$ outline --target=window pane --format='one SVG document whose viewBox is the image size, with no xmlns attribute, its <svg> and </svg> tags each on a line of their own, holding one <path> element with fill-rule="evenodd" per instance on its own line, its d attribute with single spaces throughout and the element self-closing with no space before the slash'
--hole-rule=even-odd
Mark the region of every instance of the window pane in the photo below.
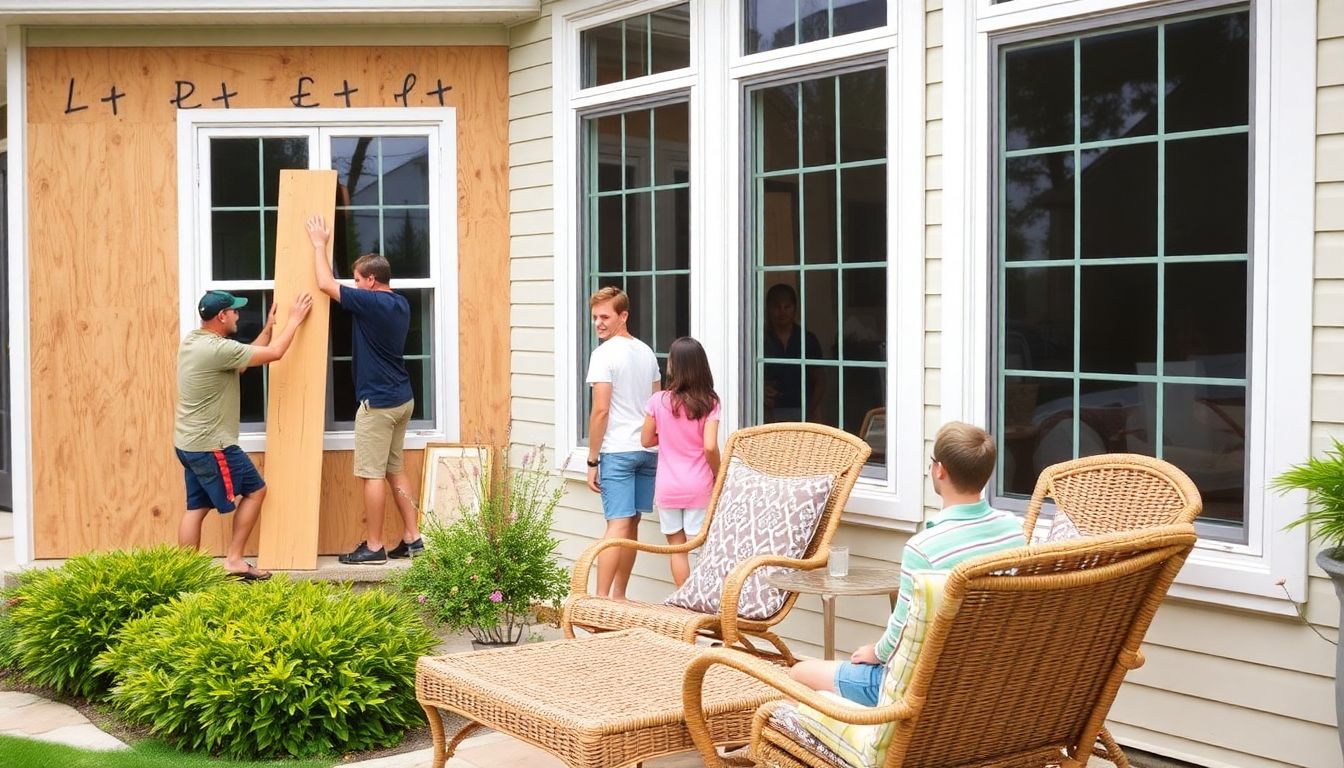
<svg viewBox="0 0 1344 768">
<path fill-rule="evenodd" d="M 1070 380 L 1032 377 L 1006 377 L 999 398 L 1002 432 L 1000 436 L 1002 469 L 999 476 L 999 490 L 1001 495 L 1029 496 L 1041 471 L 1047 466 L 1073 457 L 1073 385 Z"/>
<path fill-rule="evenodd" d="M 801 219 L 805 228 L 804 247 L 804 260 L 808 263 L 832 263 L 836 262 L 837 238 L 836 206 L 837 200 L 835 170 L 826 170 L 804 174 L 804 208 Z"/>
<path fill-rule="evenodd" d="M 803 392 L 803 420 L 835 427 L 839 427 L 840 399 L 840 369 L 835 366 L 805 364 L 803 368 L 805 385 Z"/>
<path fill-rule="evenodd" d="M 761 89 L 754 95 L 756 118 L 754 122 L 760 137 L 758 151 L 763 155 L 760 170 L 765 171 L 799 168 L 798 121 L 799 87 L 795 83 L 782 86 Z"/>
<path fill-rule="evenodd" d="M 628 329 L 631 334 L 650 344 L 654 337 L 654 323 L 653 278 L 648 276 L 633 276 L 625 278 L 624 289 L 629 296 L 630 306 Z"/>
<path fill-rule="evenodd" d="M 765 265 L 792 265 L 800 263 L 800 231 L 798 177 L 772 177 L 763 181 L 762 208 L 763 252 L 760 257 Z"/>
<path fill-rule="evenodd" d="M 1246 378 L 1247 320 L 1247 264 L 1243 261 L 1205 263 L 1169 264 L 1165 266 L 1164 360 L 1168 363 L 1190 363 L 1195 366 L 1193 375 L 1226 378 Z"/>
<path fill-rule="evenodd" d="M 275 275 L 276 246 L 278 222 L 278 210 L 265 210 L 262 215 L 263 229 L 263 240 L 264 256 L 262 268 L 262 278 L 268 280 L 273 280 Z"/>
<path fill-rule="evenodd" d="M 598 86 L 683 68 L 689 65 L 689 3 L 684 3 L 673 7 L 604 24 L 581 32 L 580 43 L 583 54 L 582 87 Z"/>
<path fill-rule="evenodd" d="M 651 129 L 650 110 L 634 110 L 623 115 L 624 153 L 625 174 L 624 187 L 629 188 L 644 188 L 650 185 L 652 159 L 651 146 Z"/>
<path fill-rule="evenodd" d="M 1204 503 L 1202 518 L 1239 524 L 1243 521 L 1245 500 L 1246 406 L 1244 387 L 1169 384 L 1164 387 L 1162 458 L 1178 466 L 1190 476 L 1198 488 Z"/>
<path fill-rule="evenodd" d="M 285 169 L 309 169 L 308 144 L 307 138 L 266 138 L 261 140 L 262 158 L 262 177 L 264 185 L 264 206 L 278 206 L 279 171 Z"/>
<path fill-rule="evenodd" d="M 327 425 L 328 429 L 348 423 L 352 429 L 357 407 L 353 378 L 352 361 L 346 360 L 332 360 L 331 377 L 331 396 L 332 418 Z"/>
<path fill-rule="evenodd" d="M 652 212 L 653 192 L 639 192 L 626 195 L 625 200 L 626 271 L 647 271 L 653 269 L 653 217 Z"/>
<path fill-rule="evenodd" d="M 807 329 L 809 342 L 814 337 L 819 343 L 816 349 L 804 349 L 807 359 L 838 359 L 839 318 L 838 273 L 833 270 L 804 271 L 804 290 L 801 300 L 799 323 L 801 327 Z"/>
<path fill-rule="evenodd" d="M 211 207 L 254 207 L 260 204 L 258 139 L 252 138 L 231 139 L 221 138 L 210 138 L 211 176 Z"/>
<path fill-rule="evenodd" d="M 689 111 L 687 102 L 679 102 L 654 109 L 655 151 L 653 155 L 655 170 L 655 183 L 659 185 L 682 184 L 687 183 L 689 171 Z"/>
<path fill-rule="evenodd" d="M 429 209 L 384 209 L 383 216 L 384 245 L 383 252 L 389 262 L 393 278 L 430 278 L 429 227 Z"/>
<path fill-rule="evenodd" d="M 1124 452 L 1156 456 L 1156 411 L 1153 400 L 1156 389 L 1154 384 L 1085 379 L 1080 382 L 1080 397 L 1079 456 L 1097 455 L 1110 452 Z"/>
<path fill-rule="evenodd" d="M 834 163 L 836 154 L 836 81 L 830 77 L 823 80 L 806 82 L 801 85 L 803 139 L 802 144 L 803 166 L 813 166 Z"/>
<path fill-rule="evenodd" d="M 870 461 L 877 464 L 885 464 L 886 434 L 889 427 L 886 420 L 886 393 L 885 370 L 878 368 L 846 366 L 843 370 L 844 383 L 843 387 L 844 415 L 842 429 L 867 441 L 874 451 Z"/>
<path fill-rule="evenodd" d="M 590 127 L 590 139 L 594 145 L 590 148 L 590 161 L 596 165 L 596 192 L 613 191 L 622 189 L 624 178 L 622 152 L 623 124 L 622 115 L 612 115 L 588 120 Z"/>
<path fill-rule="evenodd" d="M 1006 212 L 1005 233 L 1005 258 L 1010 261 L 1054 259 L 1072 259 L 1075 251 L 1074 232 L 1075 215 L 1074 202 L 1074 152 L 1068 151 L 1007 159 L 1004 195 Z"/>
<path fill-rule="evenodd" d="M 435 418 L 434 405 L 432 394 L 434 385 L 434 367 L 431 359 L 406 359 L 406 366 L 411 382 L 413 396 L 415 401 L 411 416 L 412 423 L 420 422 L 424 425 L 432 423 Z"/>
<path fill-rule="evenodd" d="M 746 26 L 744 45 L 747 54 L 776 49 L 864 30 L 886 26 L 886 0 L 797 0 L 797 2 L 776 0 L 743 0 L 743 15 Z"/>
<path fill-rule="evenodd" d="M 655 246 L 655 268 L 661 270 L 684 270 L 689 268 L 690 226 L 690 213 L 689 188 L 673 189 L 654 192 Z"/>
<path fill-rule="evenodd" d="M 338 172 L 338 206 L 377 206 L 381 199 L 379 183 L 376 137 L 338 137 L 331 140 L 332 168 Z"/>
<path fill-rule="evenodd" d="M 1091 265 L 1081 268 L 1081 287 L 1078 299 L 1080 330 L 1081 371 L 1134 374 L 1152 374 L 1156 372 L 1157 266 L 1152 264 L 1107 266 Z"/>
<path fill-rule="evenodd" d="M 887 105 L 886 74 L 885 69 L 872 69 L 849 73 L 838 77 L 840 111 L 840 124 L 839 135 L 841 158 L 844 162 L 850 162 L 885 158 L 887 153 L 886 109 Z"/>
<path fill-rule="evenodd" d="M 1006 145 L 1009 150 L 1060 145 L 1072 143 L 1074 139 L 1073 88 L 1073 42 L 1068 41 L 1011 51 L 1004 55 L 1004 97 L 1006 101 Z"/>
<path fill-rule="evenodd" d="M 1084 38 L 1080 42 L 1081 139 L 1087 141 L 1153 134 L 1157 129 L 1156 111 L 1157 87 L 1157 28 L 1149 28 Z"/>
<path fill-rule="evenodd" d="M 216 211 L 211 214 L 211 225 L 212 277 L 216 280 L 237 280 L 260 279 L 262 275 L 261 250 L 261 215 L 259 211 L 224 212 Z"/>
<path fill-rule="evenodd" d="M 844 315 L 842 319 L 843 354 L 844 360 L 883 362 L 887 359 L 887 292 L 885 267 L 866 269 L 847 269 L 843 271 L 842 283 Z"/>
<path fill-rule="evenodd" d="M 1013 370 L 1070 371 L 1074 369 L 1073 349 L 1074 285 L 1075 269 L 1067 267 L 1013 268 L 1005 271 L 1003 294 L 1005 328 L 1002 343 L 1002 367 Z"/>
<path fill-rule="evenodd" d="M 650 16 L 651 38 L 651 53 L 652 71 L 656 73 L 689 67 L 689 45 L 690 29 L 689 4 L 684 4 L 655 12 Z"/>
<path fill-rule="evenodd" d="M 1166 130 L 1170 132 L 1247 124 L 1250 104 L 1250 22 L 1248 13 L 1242 12 L 1167 24 L 1166 29 Z"/>
<path fill-rule="evenodd" d="M 240 426 L 247 425 L 244 429 L 255 430 L 264 429 L 266 410 L 266 388 L 267 370 L 265 366 L 248 367 L 240 376 Z M 238 332 L 231 338 L 242 343 L 251 343 L 256 339 L 264 325 L 271 306 L 273 291 L 233 291 L 235 295 L 248 299 L 248 304 L 239 310 Z M 282 322 L 287 308 L 280 308 Z"/>
<path fill-rule="evenodd" d="M 602 273 L 619 273 L 623 270 L 624 260 L 624 197 L 620 195 L 611 195 L 595 198 L 595 212 L 596 220 L 590 236 L 592 240 L 590 245 L 596 249 L 596 262 L 597 270 Z"/>
<path fill-rule="evenodd" d="M 882 262 L 887 260 L 887 194 L 885 165 L 869 165 L 842 169 L 841 174 L 842 198 L 841 202 L 842 258 L 846 263 L 869 262 Z"/>
<path fill-rule="evenodd" d="M 352 278 L 351 265 L 359 256 L 373 252 L 379 252 L 381 248 L 380 216 L 377 210 L 344 210 L 338 208 L 335 213 L 336 221 L 333 235 L 334 243 L 333 249 L 334 273 L 338 278 Z"/>
<path fill-rule="evenodd" d="M 1167 255 L 1196 254 L 1238 254 L 1247 252 L 1249 221 L 1249 172 L 1250 158 L 1247 133 L 1169 141 L 1166 146 L 1165 240 Z"/>
<path fill-rule="evenodd" d="M 690 335 L 690 315 L 682 309 L 689 306 L 689 298 L 690 292 L 688 275 L 668 275 L 654 278 L 657 294 L 657 307 L 655 315 L 655 329 L 651 343 L 654 350 L 661 355 L 667 353 L 672 342 L 678 337 Z"/>
<path fill-rule="evenodd" d="M 382 205 L 429 205 L 429 150 L 427 137 L 415 136 L 411 137 L 382 137 L 381 142 L 382 180 L 384 185 Z"/>
<path fill-rule="evenodd" d="M 1083 257 L 1112 257 L 1155 256 L 1157 252 L 1157 144 L 1141 144 L 1085 151 L 1081 155 L 1082 176 L 1081 183 L 1082 224 L 1081 253 Z"/>
</svg>

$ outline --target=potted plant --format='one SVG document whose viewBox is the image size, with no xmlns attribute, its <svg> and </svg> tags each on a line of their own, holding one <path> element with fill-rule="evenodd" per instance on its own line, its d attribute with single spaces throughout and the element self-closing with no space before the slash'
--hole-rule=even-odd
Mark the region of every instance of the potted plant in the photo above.
<svg viewBox="0 0 1344 768">
<path fill-rule="evenodd" d="M 564 491 L 546 471 L 542 449 L 529 450 L 517 468 L 506 462 L 496 480 L 478 474 L 475 499 L 461 505 L 459 518 L 447 524 L 427 519 L 423 532 L 427 547 L 399 579 L 399 586 L 422 604 L 430 616 L 455 631 L 469 630 L 476 648 L 518 643 L 534 619 L 533 606 L 540 603 L 555 606 L 568 593 L 569 573 L 554 560 L 558 542 L 551 534 L 552 517 Z"/>
<path fill-rule="evenodd" d="M 1294 466 L 1276 478 L 1271 487 L 1281 492 L 1300 489 L 1308 491 L 1308 511 L 1287 525 L 1286 530 L 1307 524 L 1310 539 L 1321 541 L 1324 545 L 1315 558 L 1317 563 L 1333 582 L 1337 597 L 1341 602 L 1341 630 L 1344 635 L 1344 443 L 1336 438 L 1333 450 L 1327 450 L 1322 458 L 1309 458 L 1307 462 Z M 1336 643 L 1336 677 L 1335 690 L 1337 721 L 1342 751 L 1344 751 L 1344 647 Z"/>
</svg>

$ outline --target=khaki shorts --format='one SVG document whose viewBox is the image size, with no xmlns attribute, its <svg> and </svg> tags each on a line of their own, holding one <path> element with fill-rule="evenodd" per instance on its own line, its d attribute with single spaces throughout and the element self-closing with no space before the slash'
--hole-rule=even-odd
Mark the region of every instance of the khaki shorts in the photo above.
<svg viewBox="0 0 1344 768">
<path fill-rule="evenodd" d="M 358 477 L 369 479 L 381 479 L 390 473 L 401 472 L 403 468 L 403 443 L 414 404 L 412 400 L 401 405 L 388 408 L 373 408 L 362 402 L 357 411 L 355 421 L 354 475 Z"/>
</svg>

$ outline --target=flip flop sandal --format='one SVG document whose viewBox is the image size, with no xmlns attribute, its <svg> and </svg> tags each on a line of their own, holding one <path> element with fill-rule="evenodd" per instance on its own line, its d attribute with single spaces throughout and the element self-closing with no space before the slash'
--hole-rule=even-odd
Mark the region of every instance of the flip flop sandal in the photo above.
<svg viewBox="0 0 1344 768">
<path fill-rule="evenodd" d="M 269 573 L 262 573 L 249 563 L 248 570 L 236 572 L 228 572 L 228 577 L 242 581 L 264 581 L 270 579 L 273 574 Z"/>
</svg>

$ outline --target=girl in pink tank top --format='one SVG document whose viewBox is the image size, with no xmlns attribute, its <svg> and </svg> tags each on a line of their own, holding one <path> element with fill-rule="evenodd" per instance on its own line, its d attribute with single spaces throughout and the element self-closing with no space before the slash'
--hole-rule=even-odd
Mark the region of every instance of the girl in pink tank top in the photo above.
<svg viewBox="0 0 1344 768">
<path fill-rule="evenodd" d="M 681 544 L 700 533 L 720 460 L 718 444 L 719 398 L 714 390 L 712 373 L 705 353 L 699 342 L 689 337 L 680 337 L 669 348 L 666 388 L 653 394 L 646 405 L 641 441 L 645 447 L 659 446 L 655 484 L 654 500 L 659 512 L 660 526 L 669 544 Z M 674 582 L 679 588 L 689 576 L 689 559 L 686 553 L 672 554 L 671 570 Z"/>
</svg>

